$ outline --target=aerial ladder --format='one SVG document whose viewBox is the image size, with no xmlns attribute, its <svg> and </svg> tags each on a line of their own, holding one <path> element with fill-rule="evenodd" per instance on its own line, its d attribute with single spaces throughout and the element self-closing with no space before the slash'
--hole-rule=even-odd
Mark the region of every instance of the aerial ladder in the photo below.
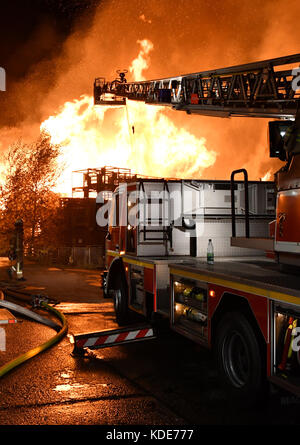
<svg viewBox="0 0 300 445">
<path fill-rule="evenodd" d="M 287 164 L 274 175 L 277 189 L 277 205 L 276 220 L 271 227 L 271 238 L 255 239 L 250 237 L 247 197 L 245 207 L 245 237 L 237 237 L 235 231 L 234 196 L 234 178 L 237 173 L 243 173 L 246 187 L 248 178 L 247 172 L 243 169 L 233 172 L 231 176 L 232 188 L 232 237 L 231 242 L 233 246 L 255 248 L 276 252 L 279 262 L 290 264 L 300 263 L 300 232 L 298 223 L 300 215 L 295 215 L 300 207 L 300 156 L 296 156 L 297 152 L 297 133 L 300 123 L 300 90 L 297 83 L 300 78 L 300 53 L 287 56 L 235 66 L 152 80 L 127 82 L 126 71 L 118 71 L 119 78 L 109 82 L 102 77 L 96 78 L 94 84 L 94 105 L 126 105 L 126 99 L 145 102 L 146 104 L 168 106 L 177 111 L 184 111 L 188 114 L 194 114 L 218 117 L 249 117 L 281 119 L 269 122 L 270 157 L 277 157 Z M 290 147 L 289 152 L 284 149 L 284 138 L 287 130 L 293 134 L 295 147 Z"/>
<path fill-rule="evenodd" d="M 107 83 L 103 77 L 96 78 L 94 84 L 94 95 L 95 105 L 123 105 L 127 99 L 138 101 L 143 101 L 148 104 L 169 106 L 176 110 L 184 111 L 190 114 L 196 114 L 221 117 L 227 117 L 236 116 L 289 119 L 295 116 L 299 102 L 300 92 L 293 89 L 293 80 L 295 76 L 287 65 L 294 65 L 300 62 L 300 54 L 294 55 L 236 66 L 159 79 L 144 81 L 126 82 L 126 70 L 118 72 L 119 78 Z"/>
</svg>

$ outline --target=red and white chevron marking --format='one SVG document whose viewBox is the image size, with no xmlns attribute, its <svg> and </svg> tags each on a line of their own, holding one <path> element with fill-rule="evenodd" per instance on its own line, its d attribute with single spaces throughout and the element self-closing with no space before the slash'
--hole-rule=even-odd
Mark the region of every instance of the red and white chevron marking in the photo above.
<svg viewBox="0 0 300 445">
<path fill-rule="evenodd" d="M 76 348 L 82 348 L 105 345 L 110 345 L 115 343 L 119 343 L 127 341 L 139 339 L 143 338 L 152 337 L 154 333 L 152 328 L 142 329 L 136 330 L 107 335 L 103 335 L 96 337 L 85 338 L 77 339 L 75 338 Z"/>
</svg>

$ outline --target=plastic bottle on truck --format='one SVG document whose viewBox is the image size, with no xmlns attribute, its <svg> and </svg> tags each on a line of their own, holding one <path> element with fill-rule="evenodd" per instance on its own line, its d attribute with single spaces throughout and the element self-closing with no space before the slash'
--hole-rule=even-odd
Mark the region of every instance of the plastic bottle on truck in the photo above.
<svg viewBox="0 0 300 445">
<path fill-rule="evenodd" d="M 210 238 L 208 242 L 207 253 L 207 263 L 210 264 L 214 264 L 214 251 L 213 244 L 211 239 Z"/>
</svg>

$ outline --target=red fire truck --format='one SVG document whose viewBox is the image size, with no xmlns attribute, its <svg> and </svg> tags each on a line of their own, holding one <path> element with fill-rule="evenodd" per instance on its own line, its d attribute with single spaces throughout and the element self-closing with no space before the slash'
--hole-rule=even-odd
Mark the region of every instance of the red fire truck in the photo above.
<svg viewBox="0 0 300 445">
<path fill-rule="evenodd" d="M 104 294 L 113 298 L 117 322 L 121 325 L 129 323 L 131 311 L 138 312 L 150 320 L 159 315 L 169 319 L 170 327 L 177 332 L 202 345 L 213 349 L 221 376 L 232 390 L 245 397 L 257 398 L 271 382 L 300 395 L 300 279 L 299 275 L 300 231 L 299 227 L 300 161 L 299 91 L 295 86 L 297 72 L 290 67 L 300 62 L 300 54 L 222 69 L 157 80 L 127 83 L 124 76 L 117 81 L 107 82 L 102 77 L 95 80 L 94 88 L 95 104 L 122 104 L 127 98 L 171 107 L 176 110 L 205 115 L 223 117 L 238 116 L 271 118 L 269 125 L 270 155 L 279 158 L 285 163 L 275 175 L 275 193 L 273 183 L 260 183 L 248 182 L 247 172 L 243 169 L 233 172 L 229 181 L 140 180 L 117 189 L 111 202 L 106 251 L 107 271 L 104 275 Z M 214 243 L 216 256 L 214 264 L 208 264 L 205 257 L 209 238 Z M 221 190 L 223 194 L 216 204 L 214 193 Z M 235 176 L 240 173 L 244 175 L 243 181 L 236 181 Z"/>
</svg>

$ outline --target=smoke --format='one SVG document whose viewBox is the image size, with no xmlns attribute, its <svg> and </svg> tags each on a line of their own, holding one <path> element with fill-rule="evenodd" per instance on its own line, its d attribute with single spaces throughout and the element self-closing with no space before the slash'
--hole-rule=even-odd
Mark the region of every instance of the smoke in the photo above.
<svg viewBox="0 0 300 445">
<path fill-rule="evenodd" d="M 38 133 L 41 122 L 57 112 L 65 102 L 79 99 L 81 95 L 92 95 L 93 79 L 99 76 L 114 79 L 117 69 L 129 68 L 139 49 L 138 41 L 151 41 L 154 48 L 143 48 L 144 54 L 151 58 L 147 70 L 142 71 L 145 78 L 159 78 L 238 64 L 300 52 L 297 34 L 298 25 L 297 21 L 300 5 L 297 0 L 284 1 L 280 0 L 252 0 L 251 4 L 234 0 L 221 1 L 199 0 L 130 0 L 104 0 L 99 6 L 88 27 L 78 27 L 67 39 L 58 55 L 53 51 L 51 56 L 33 66 L 25 79 L 10 85 L 2 112 L 6 114 L 6 125 L 0 131 L 0 148 L 5 149 L 10 142 L 20 135 L 26 140 Z M 244 119 L 240 118 L 225 119 L 193 116 L 167 109 L 162 112 L 178 128 L 185 130 L 197 138 L 205 138 L 207 150 L 219 153 L 214 164 L 201 171 L 201 176 L 207 178 L 228 179 L 232 169 L 247 167 L 251 179 L 257 179 L 278 168 L 278 160 L 269 160 L 267 148 L 267 120 Z M 55 48 L 56 38 L 46 26 L 39 32 L 46 40 L 51 39 Z M 133 80 L 133 75 L 129 72 L 129 80 Z M 28 52 L 32 48 L 33 43 L 28 46 Z"/>
</svg>

